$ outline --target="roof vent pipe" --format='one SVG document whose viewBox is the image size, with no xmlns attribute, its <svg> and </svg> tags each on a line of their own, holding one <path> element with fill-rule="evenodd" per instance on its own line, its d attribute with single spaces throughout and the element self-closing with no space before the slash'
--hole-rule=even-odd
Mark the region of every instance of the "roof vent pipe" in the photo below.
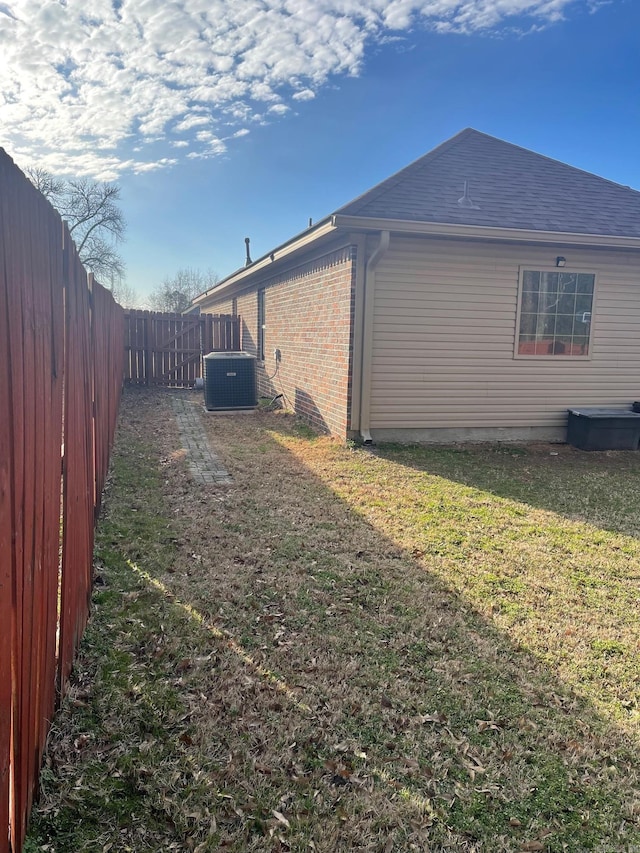
<svg viewBox="0 0 640 853">
<path fill-rule="evenodd" d="M 479 210 L 480 206 L 473 201 L 469 194 L 468 187 L 469 183 L 466 179 L 464 182 L 463 194 L 462 197 L 458 199 L 458 206 L 468 209 Z"/>
<path fill-rule="evenodd" d="M 246 252 L 246 257 L 245 266 L 249 267 L 248 266 L 252 264 L 252 260 L 250 256 L 250 237 L 244 237 Z"/>
</svg>

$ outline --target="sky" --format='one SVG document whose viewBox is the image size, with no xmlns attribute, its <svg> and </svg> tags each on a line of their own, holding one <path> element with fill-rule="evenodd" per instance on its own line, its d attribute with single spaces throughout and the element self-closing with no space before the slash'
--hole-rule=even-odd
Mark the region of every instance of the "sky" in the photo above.
<svg viewBox="0 0 640 853">
<path fill-rule="evenodd" d="M 152 288 L 182 268 L 212 270 L 223 277 L 244 264 L 247 235 L 254 260 L 299 232 L 468 126 L 640 190 L 640 0 L 172 0 L 0 0 L 0 144 L 20 167 L 39 166 L 66 178 L 82 176 L 119 183 L 128 239 L 120 247 L 127 269 L 127 282 L 143 304 Z"/>
</svg>

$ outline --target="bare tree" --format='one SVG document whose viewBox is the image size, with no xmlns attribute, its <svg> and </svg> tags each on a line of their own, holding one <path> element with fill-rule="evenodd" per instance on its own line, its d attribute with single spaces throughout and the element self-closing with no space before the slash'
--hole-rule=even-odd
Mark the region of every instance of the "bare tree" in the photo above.
<svg viewBox="0 0 640 853">
<path fill-rule="evenodd" d="M 98 280 L 108 281 L 115 277 L 121 277 L 124 271 L 124 262 L 115 247 L 123 240 L 126 228 L 124 217 L 118 203 L 120 199 L 120 188 L 115 184 L 93 181 L 86 178 L 67 180 L 57 178 L 42 168 L 26 168 L 26 173 L 33 184 L 53 205 L 67 224 L 83 265 L 95 274 Z"/>
<path fill-rule="evenodd" d="M 50 202 L 57 209 L 62 199 L 65 189 L 65 181 L 56 177 L 48 171 L 39 167 L 29 167 L 24 170 L 32 183 Z"/>
<path fill-rule="evenodd" d="M 137 293 L 131 285 L 125 279 L 119 278 L 116 282 L 115 278 L 111 284 L 111 289 L 114 299 L 125 309 L 135 309 L 141 307 L 141 303 Z"/>
<path fill-rule="evenodd" d="M 189 308 L 194 297 L 211 288 L 219 281 L 219 276 L 212 270 L 202 271 L 190 268 L 184 268 L 177 271 L 174 276 L 165 278 L 161 284 L 157 286 L 151 291 L 150 298 L 151 307 L 158 311 L 181 313 Z"/>
</svg>

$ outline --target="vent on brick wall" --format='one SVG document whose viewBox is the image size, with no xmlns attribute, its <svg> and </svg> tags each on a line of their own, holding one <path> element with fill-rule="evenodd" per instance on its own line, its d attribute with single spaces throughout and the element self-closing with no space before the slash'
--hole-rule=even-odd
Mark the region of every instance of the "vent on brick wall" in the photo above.
<svg viewBox="0 0 640 853">
<path fill-rule="evenodd" d="M 256 357 L 244 352 L 216 352 L 204 356 L 204 389 L 205 407 L 208 411 L 254 409 L 257 405 Z"/>
</svg>

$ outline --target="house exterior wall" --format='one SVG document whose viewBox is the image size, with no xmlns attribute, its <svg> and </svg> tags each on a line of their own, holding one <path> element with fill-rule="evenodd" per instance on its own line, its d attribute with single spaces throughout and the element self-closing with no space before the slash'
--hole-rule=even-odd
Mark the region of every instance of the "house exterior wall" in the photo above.
<svg viewBox="0 0 640 853">
<path fill-rule="evenodd" d="M 347 436 L 351 389 L 353 292 L 356 248 L 349 243 L 315 257 L 309 256 L 298 261 L 296 265 L 270 276 L 266 272 L 252 279 L 251 286 L 235 293 L 237 312 L 242 318 L 243 350 L 256 354 L 258 339 L 257 292 L 265 288 L 265 360 L 257 362 L 259 394 L 270 397 L 282 393 L 284 406 L 302 416 L 316 428 L 342 438 Z M 216 299 L 214 292 L 201 306 L 201 310 L 232 313 L 232 296 Z M 273 352 L 280 350 L 281 360 L 277 364 Z"/>
<path fill-rule="evenodd" d="M 376 273 L 371 392 L 371 432 L 374 439 L 411 440 L 564 439 L 567 408 L 582 405 L 628 405 L 640 397 L 640 254 L 582 249 L 531 246 L 391 236 L 391 244 Z M 556 255 L 566 256 L 566 271 L 595 272 L 596 279 L 589 359 L 514 357 L 520 268 L 553 269 Z"/>
</svg>

